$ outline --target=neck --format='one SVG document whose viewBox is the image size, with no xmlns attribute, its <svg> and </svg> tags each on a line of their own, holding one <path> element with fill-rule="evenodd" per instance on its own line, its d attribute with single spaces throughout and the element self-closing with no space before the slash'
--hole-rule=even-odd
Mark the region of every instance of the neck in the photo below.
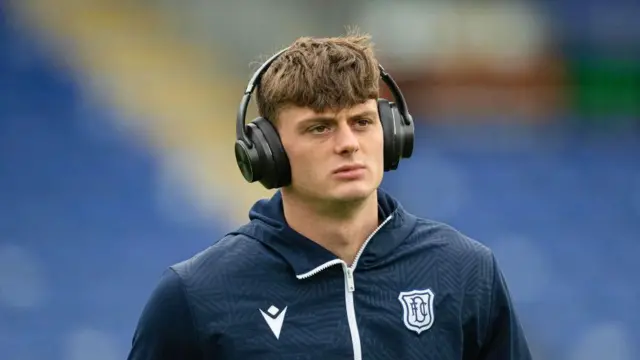
<svg viewBox="0 0 640 360">
<path fill-rule="evenodd" d="M 362 201 L 346 203 L 324 203 L 311 201 L 307 199 L 302 199 L 297 195 L 283 191 L 282 196 L 285 219 L 290 227 L 299 233 L 330 251 L 348 264 L 352 264 L 360 248 L 373 231 L 379 226 L 377 194 L 375 192 L 370 196 Z"/>
</svg>

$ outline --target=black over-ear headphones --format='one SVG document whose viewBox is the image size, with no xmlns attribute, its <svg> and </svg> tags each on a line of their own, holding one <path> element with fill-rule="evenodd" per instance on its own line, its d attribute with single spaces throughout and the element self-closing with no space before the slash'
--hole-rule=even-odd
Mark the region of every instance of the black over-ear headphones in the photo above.
<svg viewBox="0 0 640 360">
<path fill-rule="evenodd" d="M 245 118 L 251 95 L 267 69 L 288 47 L 274 55 L 259 67 L 250 80 L 242 98 L 237 115 L 235 151 L 236 160 L 241 173 L 248 182 L 258 181 L 268 189 L 278 188 L 289 185 L 291 181 L 291 171 L 288 158 L 277 131 L 274 126 L 269 120 L 262 117 L 257 118 L 249 124 L 245 124 Z M 378 110 L 384 134 L 384 170 L 389 171 L 397 168 L 401 158 L 408 158 L 412 155 L 414 139 L 414 123 L 407 107 L 406 102 L 397 84 L 381 65 L 379 65 L 380 75 L 394 97 L 395 103 L 382 99 L 378 99 Z"/>
</svg>

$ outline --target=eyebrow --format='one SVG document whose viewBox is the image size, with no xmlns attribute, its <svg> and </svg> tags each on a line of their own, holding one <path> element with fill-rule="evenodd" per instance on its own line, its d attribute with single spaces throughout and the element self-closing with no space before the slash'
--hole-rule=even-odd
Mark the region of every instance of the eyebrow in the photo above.
<svg viewBox="0 0 640 360">
<path fill-rule="evenodd" d="M 321 116 L 313 116 L 301 121 L 299 124 L 300 127 L 305 127 L 312 123 L 323 122 L 328 122 L 335 121 L 335 116 L 319 115 Z M 366 117 L 375 117 L 378 111 L 369 110 L 365 110 L 358 113 L 354 114 L 349 117 L 349 121 L 350 120 L 358 119 Z"/>
</svg>

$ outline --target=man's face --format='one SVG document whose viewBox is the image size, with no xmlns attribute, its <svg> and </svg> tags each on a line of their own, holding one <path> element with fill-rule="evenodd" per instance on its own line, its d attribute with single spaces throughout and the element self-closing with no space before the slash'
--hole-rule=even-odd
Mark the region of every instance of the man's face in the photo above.
<svg viewBox="0 0 640 360">
<path fill-rule="evenodd" d="M 305 107 L 288 106 L 279 112 L 277 127 L 291 165 L 292 177 L 291 191 L 312 199 L 326 201 L 352 201 L 363 200 L 372 194 L 381 183 L 383 175 L 383 132 L 377 110 L 377 100 L 369 100 L 363 103 L 350 108 L 319 113 Z"/>
</svg>

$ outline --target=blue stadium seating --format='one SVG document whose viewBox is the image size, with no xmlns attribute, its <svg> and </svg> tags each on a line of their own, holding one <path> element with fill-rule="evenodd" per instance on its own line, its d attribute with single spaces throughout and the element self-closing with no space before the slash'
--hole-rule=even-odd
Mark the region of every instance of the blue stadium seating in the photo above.
<svg viewBox="0 0 640 360">
<path fill-rule="evenodd" d="M 0 352 L 2 359 L 80 359 L 107 360 L 124 358 L 139 311 L 163 268 L 204 248 L 227 230 L 226 224 L 183 224 L 165 213 L 159 199 L 158 166 L 149 152 L 109 126 L 110 111 L 86 99 L 67 71 L 55 65 L 25 34 L 3 24 L 0 28 L 0 44 L 5 50 L 0 58 L 0 287 Z M 473 127 L 460 128 L 419 125 L 415 156 L 386 177 L 384 187 L 398 196 L 405 207 L 417 214 L 452 224 L 469 235 L 493 247 L 502 264 L 523 319 L 542 358 L 630 360 L 640 358 L 640 312 L 636 311 L 640 294 L 637 262 L 640 252 L 640 143 L 638 134 L 605 133 L 573 128 Z M 188 205 L 177 203 L 178 211 L 190 212 Z"/>
</svg>

